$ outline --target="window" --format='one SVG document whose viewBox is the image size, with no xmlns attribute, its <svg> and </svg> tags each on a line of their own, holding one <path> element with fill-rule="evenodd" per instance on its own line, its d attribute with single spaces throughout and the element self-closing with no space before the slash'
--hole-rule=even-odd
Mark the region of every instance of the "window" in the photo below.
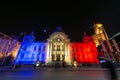
<svg viewBox="0 0 120 80">
<path fill-rule="evenodd" d="M 21 59 L 24 58 L 24 53 L 21 53 Z"/>
<path fill-rule="evenodd" d="M 36 47 L 38 46 L 35 46 L 34 49 L 34 51 L 36 51 Z"/>
<path fill-rule="evenodd" d="M 39 46 L 39 52 L 41 50 L 41 46 Z"/>
</svg>

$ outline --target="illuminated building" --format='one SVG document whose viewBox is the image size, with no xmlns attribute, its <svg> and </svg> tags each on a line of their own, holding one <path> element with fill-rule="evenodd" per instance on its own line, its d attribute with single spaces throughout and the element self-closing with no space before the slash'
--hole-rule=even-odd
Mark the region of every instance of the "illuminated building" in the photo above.
<svg viewBox="0 0 120 80">
<path fill-rule="evenodd" d="M 11 57 L 12 58 L 10 62 L 12 62 L 12 60 L 14 60 L 16 58 L 18 51 L 20 47 L 20 42 L 13 38 L 9 36 L 2 33 L 0 33 L 0 58 L 2 62 L 1 65 L 5 62 L 7 61 L 5 60 L 9 57 Z"/>
<path fill-rule="evenodd" d="M 35 41 L 34 33 L 32 32 L 31 34 L 27 35 L 25 35 L 22 42 L 21 43 L 15 39 L 12 38 L 2 33 L 0 33 L 0 58 L 2 61 L 2 65 L 8 56 L 12 56 L 12 60 L 14 60 L 14 63 L 17 64 L 34 64 L 39 61 L 41 63 L 43 63 L 47 65 L 52 64 L 56 62 L 62 63 L 64 60 L 68 65 L 72 65 L 72 63 L 77 62 L 76 64 L 79 63 L 84 63 L 99 64 L 99 62 L 97 58 L 99 56 L 99 52 L 97 49 L 97 47 L 101 45 L 103 47 L 101 48 L 105 57 L 113 59 L 118 59 L 120 55 L 117 53 L 120 53 L 119 45 L 116 43 L 120 43 L 115 41 L 114 39 L 118 38 L 117 40 L 119 41 L 119 36 L 116 36 L 117 34 L 110 39 L 108 39 L 108 37 L 104 29 L 102 24 L 95 24 L 94 27 L 94 33 L 92 36 L 88 36 L 85 32 L 84 35 L 82 41 L 83 42 L 70 42 L 70 40 L 61 27 L 58 27 L 49 37 L 46 42 Z M 117 57 L 117 58 L 115 57 L 116 55 Z"/>
<path fill-rule="evenodd" d="M 47 62 L 51 61 L 49 62 L 54 61 L 60 61 L 60 62 L 64 61 L 68 63 L 69 64 L 71 64 L 70 55 L 70 39 L 68 39 L 67 35 L 64 33 L 60 27 L 58 27 L 56 31 L 49 37 L 51 38 L 48 38 L 48 47 L 47 58 Z"/>
<path fill-rule="evenodd" d="M 105 58 L 108 58 L 114 61 L 119 62 L 120 62 L 120 52 L 119 39 L 120 41 L 119 35 L 120 33 L 118 33 L 114 35 L 110 38 L 106 40 L 100 42 L 99 48 L 100 46 L 101 48 L 100 49 L 102 52 Z"/>
<path fill-rule="evenodd" d="M 83 41 L 81 42 L 73 42 L 72 45 L 73 50 L 75 58 L 76 61 L 80 63 L 88 63 L 95 64 L 99 63 L 99 62 L 97 58 L 98 56 L 98 52 L 96 46 L 92 37 L 87 35 L 88 34 L 84 33 Z"/>
<path fill-rule="evenodd" d="M 47 40 L 46 42 L 36 42 L 33 34 L 28 35 L 27 34 L 24 38 L 20 48 L 17 56 L 15 60 L 15 63 L 18 64 L 35 64 L 36 61 L 39 61 L 41 63 L 45 63 L 47 65 L 52 64 L 57 62 L 62 63 L 64 60 L 67 64 L 68 65 L 72 65 L 71 63 L 75 61 L 79 63 L 90 63 L 97 64 L 100 62 L 97 59 L 98 54 L 97 49 L 93 40 L 93 38 L 87 35 L 84 35 L 83 42 L 70 42 L 70 40 L 63 30 L 62 31 L 61 27 L 58 27 L 50 36 Z"/>
<path fill-rule="evenodd" d="M 94 24 L 93 29 L 94 27 L 94 34 L 92 36 L 94 40 L 95 44 L 96 42 L 96 47 L 102 47 L 100 49 L 103 53 L 104 57 L 108 58 L 112 60 L 116 61 L 117 57 L 116 59 L 116 55 L 118 57 L 120 57 L 119 52 L 120 52 L 118 44 L 120 42 L 116 42 L 117 39 L 114 39 L 115 36 L 119 34 L 113 35 L 113 37 L 112 38 L 108 38 L 108 36 L 104 28 L 103 24 L 99 23 L 95 23 L 97 24 Z"/>
<path fill-rule="evenodd" d="M 27 35 L 23 38 L 23 40 L 21 44 L 21 46 L 19 50 L 18 54 L 15 60 L 15 63 L 18 64 L 33 64 L 37 62 L 35 61 L 45 62 L 46 54 L 46 43 L 42 42 L 36 42 L 34 37 L 34 33 L 32 32 L 31 34 Z"/>
<path fill-rule="evenodd" d="M 118 32 L 118 33 L 112 36 L 109 40 L 109 41 L 111 45 L 111 48 L 108 49 L 110 49 L 109 52 L 110 53 L 112 53 L 115 61 L 118 62 L 120 62 L 120 32 Z"/>
<path fill-rule="evenodd" d="M 120 46 L 120 32 L 116 33 L 118 34 L 113 35 L 110 39 L 115 39 L 116 41 L 116 43 L 119 43 L 117 44 L 119 48 Z M 119 53 L 119 50 L 118 51 Z"/>
<path fill-rule="evenodd" d="M 93 26 L 95 34 L 92 35 L 93 38 L 95 43 L 96 43 L 96 46 L 99 46 L 100 45 L 100 41 L 101 42 L 109 39 L 107 34 L 104 28 L 103 24 L 99 23 L 95 23 L 97 24 L 93 24 L 95 25 Z"/>
</svg>

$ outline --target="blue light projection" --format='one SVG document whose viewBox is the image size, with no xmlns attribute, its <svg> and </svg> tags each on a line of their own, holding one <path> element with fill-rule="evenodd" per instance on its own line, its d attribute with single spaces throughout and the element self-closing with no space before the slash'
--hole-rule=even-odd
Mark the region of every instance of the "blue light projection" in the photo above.
<svg viewBox="0 0 120 80">
<path fill-rule="evenodd" d="M 46 59 L 46 43 L 40 42 L 35 42 L 34 39 L 33 35 L 29 35 L 25 36 L 22 43 L 21 42 L 21 47 L 20 48 L 17 56 L 15 60 L 15 63 L 18 64 L 35 64 L 37 60 L 38 61 L 41 61 L 39 62 L 44 63 Z"/>
</svg>

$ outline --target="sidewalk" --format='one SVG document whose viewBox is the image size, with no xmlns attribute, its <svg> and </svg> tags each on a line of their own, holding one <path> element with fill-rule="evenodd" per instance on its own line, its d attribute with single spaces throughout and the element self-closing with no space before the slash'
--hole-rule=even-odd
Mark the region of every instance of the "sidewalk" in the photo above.
<svg viewBox="0 0 120 80">
<path fill-rule="evenodd" d="M 11 66 L 2 66 L 4 67 L 0 67 L 0 71 L 23 71 L 21 70 L 26 71 L 27 69 L 27 71 L 29 70 L 33 70 L 37 71 L 35 70 L 40 71 L 57 71 L 55 70 L 60 71 L 74 71 L 87 70 L 109 70 L 107 68 L 97 67 L 81 67 L 77 68 L 73 67 L 65 67 L 67 68 L 60 67 L 56 68 L 52 67 L 39 67 L 36 69 L 33 68 L 35 67 L 26 67 L 28 68 L 24 67 L 26 68 L 23 67 L 14 69 L 13 70 Z M 116 68 L 116 70 L 120 70 L 120 66 L 119 68 Z"/>
<path fill-rule="evenodd" d="M 35 71 L 33 70 L 37 71 L 36 70 L 39 71 L 58 71 L 56 70 L 63 71 L 74 71 L 87 70 L 109 70 L 107 68 L 103 68 L 99 65 L 93 66 L 84 66 L 76 67 L 76 68 L 71 66 L 69 67 L 64 67 L 66 68 L 62 67 L 38 67 L 35 69 L 34 70 L 34 66 L 32 65 L 26 65 L 28 66 L 24 65 L 26 66 L 20 66 L 15 69 L 12 68 L 12 66 L 0 66 L 0 71 L 20 71 L 27 70 L 31 70 Z M 120 67 L 116 67 L 116 70 L 120 70 Z"/>
</svg>

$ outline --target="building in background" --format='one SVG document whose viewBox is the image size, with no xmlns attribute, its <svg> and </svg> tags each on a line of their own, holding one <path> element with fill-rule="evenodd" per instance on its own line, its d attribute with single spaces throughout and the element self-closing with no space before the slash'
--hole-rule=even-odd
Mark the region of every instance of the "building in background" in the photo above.
<svg viewBox="0 0 120 80">
<path fill-rule="evenodd" d="M 96 23 L 93 25 L 94 31 L 95 34 L 91 35 L 93 37 L 94 41 L 96 44 L 96 46 L 99 46 L 100 44 L 100 42 L 105 41 L 109 39 L 104 27 L 103 24 L 99 23 Z"/>
<path fill-rule="evenodd" d="M 13 61 L 16 57 L 19 49 L 20 47 L 20 42 L 17 40 L 9 36 L 2 33 L 0 33 L 0 55 L 1 65 L 7 62 L 9 62 L 9 63 Z"/>
<path fill-rule="evenodd" d="M 111 39 L 115 39 L 116 41 L 116 43 L 119 43 L 117 44 L 119 48 L 120 46 L 120 32 L 117 33 L 110 38 Z"/>
<path fill-rule="evenodd" d="M 116 61 L 119 62 L 120 62 L 120 32 L 118 32 L 118 33 L 112 36 L 112 37 L 108 40 L 112 42 L 112 47 L 114 51 L 114 53 L 113 53 Z"/>
<path fill-rule="evenodd" d="M 120 62 L 120 58 L 119 60 L 120 56 L 120 49 L 119 51 L 120 45 L 120 36 L 119 38 L 120 33 L 118 33 L 114 35 L 110 38 L 108 37 L 107 32 L 106 32 L 104 27 L 103 24 L 99 23 L 93 23 L 95 24 L 86 31 L 87 33 L 88 34 L 93 37 L 95 43 L 97 48 L 99 51 L 99 55 L 105 58 L 108 58 L 117 62 Z"/>
<path fill-rule="evenodd" d="M 120 49 L 119 42 L 120 38 L 119 35 L 120 33 L 118 33 L 112 36 L 112 37 L 108 39 L 103 41 L 99 41 L 99 43 L 100 43 L 98 47 L 99 47 L 99 51 L 101 51 L 104 55 L 105 58 L 108 58 L 116 62 L 120 62 Z"/>
</svg>

